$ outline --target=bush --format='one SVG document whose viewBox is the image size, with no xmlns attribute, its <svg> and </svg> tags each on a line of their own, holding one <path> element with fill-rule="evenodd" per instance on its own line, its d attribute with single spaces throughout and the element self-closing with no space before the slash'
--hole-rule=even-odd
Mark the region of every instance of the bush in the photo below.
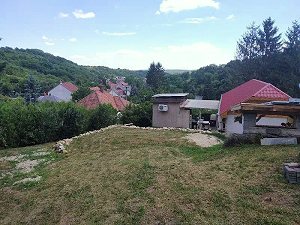
<svg viewBox="0 0 300 225">
<path fill-rule="evenodd" d="M 246 144 L 260 144 L 261 135 L 241 135 L 235 134 L 230 136 L 224 141 L 224 147 L 229 147 L 238 146 Z"/>
<path fill-rule="evenodd" d="M 106 105 L 102 105 L 98 108 L 94 110 L 88 110 L 71 102 L 67 103 L 62 102 L 58 103 L 50 103 L 50 102 L 31 104 L 27 104 L 22 100 L 12 100 L 0 104 L 0 147 L 16 147 L 44 143 L 72 137 L 89 130 L 98 129 L 115 123 L 116 119 L 116 111 L 110 106 Z"/>
<path fill-rule="evenodd" d="M 79 89 L 75 92 L 72 94 L 72 99 L 75 103 L 76 102 L 82 99 L 91 93 L 93 92 L 87 87 L 79 87 Z"/>
<path fill-rule="evenodd" d="M 105 104 L 101 104 L 103 105 L 99 105 L 98 108 L 95 109 L 91 111 L 91 115 L 89 119 L 89 130 L 96 130 L 116 123 L 117 119 L 117 112 L 111 105 Z"/>
<path fill-rule="evenodd" d="M 151 126 L 152 124 L 152 106 L 151 102 L 143 102 L 145 103 L 137 104 L 138 105 L 131 104 L 125 108 L 125 109 L 122 113 L 122 117 L 121 119 L 124 124 L 131 123 L 132 123 L 137 126 L 146 127 Z"/>
</svg>

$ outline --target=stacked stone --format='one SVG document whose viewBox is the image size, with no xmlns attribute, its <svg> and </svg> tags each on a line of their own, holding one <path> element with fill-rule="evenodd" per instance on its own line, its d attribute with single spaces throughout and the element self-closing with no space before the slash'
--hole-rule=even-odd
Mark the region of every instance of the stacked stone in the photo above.
<svg viewBox="0 0 300 225">
<path fill-rule="evenodd" d="M 82 137 L 93 134 L 99 133 L 109 129 L 113 129 L 118 127 L 130 129 L 152 130 L 162 131 L 171 130 L 186 132 L 191 133 L 200 133 L 198 132 L 204 133 L 208 133 L 211 131 L 204 131 L 186 128 L 179 128 L 165 127 L 161 128 L 147 127 L 139 127 L 132 124 L 127 124 L 123 125 L 112 125 L 98 130 L 90 131 L 68 139 L 64 139 L 57 142 L 53 147 L 56 152 L 61 153 L 67 153 L 66 146 L 70 145 L 73 140 Z"/>
<path fill-rule="evenodd" d="M 285 163 L 283 166 L 283 168 L 284 176 L 289 183 L 296 184 L 300 184 L 300 164 L 298 163 Z"/>
</svg>

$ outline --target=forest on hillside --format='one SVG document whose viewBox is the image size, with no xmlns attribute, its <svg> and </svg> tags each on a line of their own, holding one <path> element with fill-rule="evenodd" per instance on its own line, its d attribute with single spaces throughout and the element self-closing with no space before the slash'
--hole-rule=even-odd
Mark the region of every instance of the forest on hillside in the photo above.
<svg viewBox="0 0 300 225">
<path fill-rule="evenodd" d="M 163 67 L 160 63 L 156 64 L 151 64 L 147 76 L 147 83 L 152 89 L 142 88 L 137 88 L 137 93 L 133 92 L 142 102 L 150 98 L 151 94 L 159 92 L 185 92 L 190 93 L 190 97 L 199 96 L 203 96 L 203 99 L 220 99 L 222 93 L 226 92 L 239 85 L 251 79 L 257 79 L 271 83 L 279 88 L 293 97 L 300 97 L 300 90 L 299 86 L 300 80 L 300 23 L 295 20 L 284 34 L 280 33 L 272 18 L 266 18 L 260 26 L 253 23 L 248 26 L 246 31 L 237 42 L 236 59 L 224 65 L 210 65 L 201 68 L 195 71 L 174 75 L 164 73 Z M 130 77 L 127 80 L 133 84 L 137 81 Z M 137 86 L 140 87 L 141 83 L 137 82 Z"/>
<path fill-rule="evenodd" d="M 37 80 L 41 93 L 48 90 L 57 84 L 61 80 L 70 81 L 79 86 L 91 86 L 97 85 L 105 79 L 117 76 L 125 76 L 128 83 L 132 85 L 132 95 L 129 100 L 135 103 L 145 102 L 150 100 L 152 95 L 156 93 L 179 92 L 189 92 L 191 97 L 198 95 L 206 99 L 220 99 L 221 94 L 251 79 L 259 79 L 273 84 L 293 97 L 300 97 L 300 91 L 299 87 L 300 79 L 300 27 L 299 22 L 294 21 L 285 33 L 281 33 L 272 18 L 267 18 L 259 25 L 253 23 L 248 26 L 245 32 L 237 43 L 236 59 L 233 60 L 223 65 L 209 65 L 194 71 L 179 73 L 168 73 L 160 63 L 151 63 L 148 71 L 135 71 L 120 69 L 112 69 L 101 66 L 96 67 L 90 66 L 82 66 L 60 57 L 55 56 L 36 49 L 14 49 L 7 47 L 0 48 L 0 94 L 7 96 L 14 97 L 19 95 L 24 96 L 24 92 L 26 83 L 31 76 Z M 145 75 L 147 79 L 145 83 Z"/>
<path fill-rule="evenodd" d="M 16 97 L 23 94 L 26 82 L 29 78 L 31 76 L 37 80 L 39 84 L 41 92 L 47 91 L 57 85 L 61 80 L 66 81 L 70 81 L 79 86 L 85 86 L 98 85 L 101 80 L 115 77 L 116 76 L 127 76 L 131 75 L 138 76 L 143 76 L 144 71 L 133 71 L 122 69 L 113 69 L 102 66 L 82 66 L 61 57 L 50 54 L 37 49 L 23 49 L 6 47 L 2 47 L 0 50 L 0 94 L 12 97 Z"/>
</svg>

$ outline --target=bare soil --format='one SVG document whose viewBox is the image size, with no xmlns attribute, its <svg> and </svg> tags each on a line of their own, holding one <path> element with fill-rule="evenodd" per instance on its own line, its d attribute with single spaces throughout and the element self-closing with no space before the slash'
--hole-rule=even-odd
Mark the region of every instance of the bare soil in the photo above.
<svg viewBox="0 0 300 225">
<path fill-rule="evenodd" d="M 189 134 L 185 137 L 190 141 L 196 143 L 198 146 L 203 147 L 210 147 L 215 145 L 220 144 L 223 142 L 216 137 L 215 136 L 201 133 L 192 133 L 190 134 Z"/>
</svg>

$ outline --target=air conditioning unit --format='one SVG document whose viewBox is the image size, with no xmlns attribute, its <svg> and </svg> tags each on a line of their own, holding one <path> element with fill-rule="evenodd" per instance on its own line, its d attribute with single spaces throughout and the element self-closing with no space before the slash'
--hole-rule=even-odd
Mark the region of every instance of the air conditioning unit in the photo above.
<svg viewBox="0 0 300 225">
<path fill-rule="evenodd" d="M 158 110 L 162 112 L 164 112 L 168 111 L 168 105 L 160 104 L 158 106 Z"/>
</svg>

